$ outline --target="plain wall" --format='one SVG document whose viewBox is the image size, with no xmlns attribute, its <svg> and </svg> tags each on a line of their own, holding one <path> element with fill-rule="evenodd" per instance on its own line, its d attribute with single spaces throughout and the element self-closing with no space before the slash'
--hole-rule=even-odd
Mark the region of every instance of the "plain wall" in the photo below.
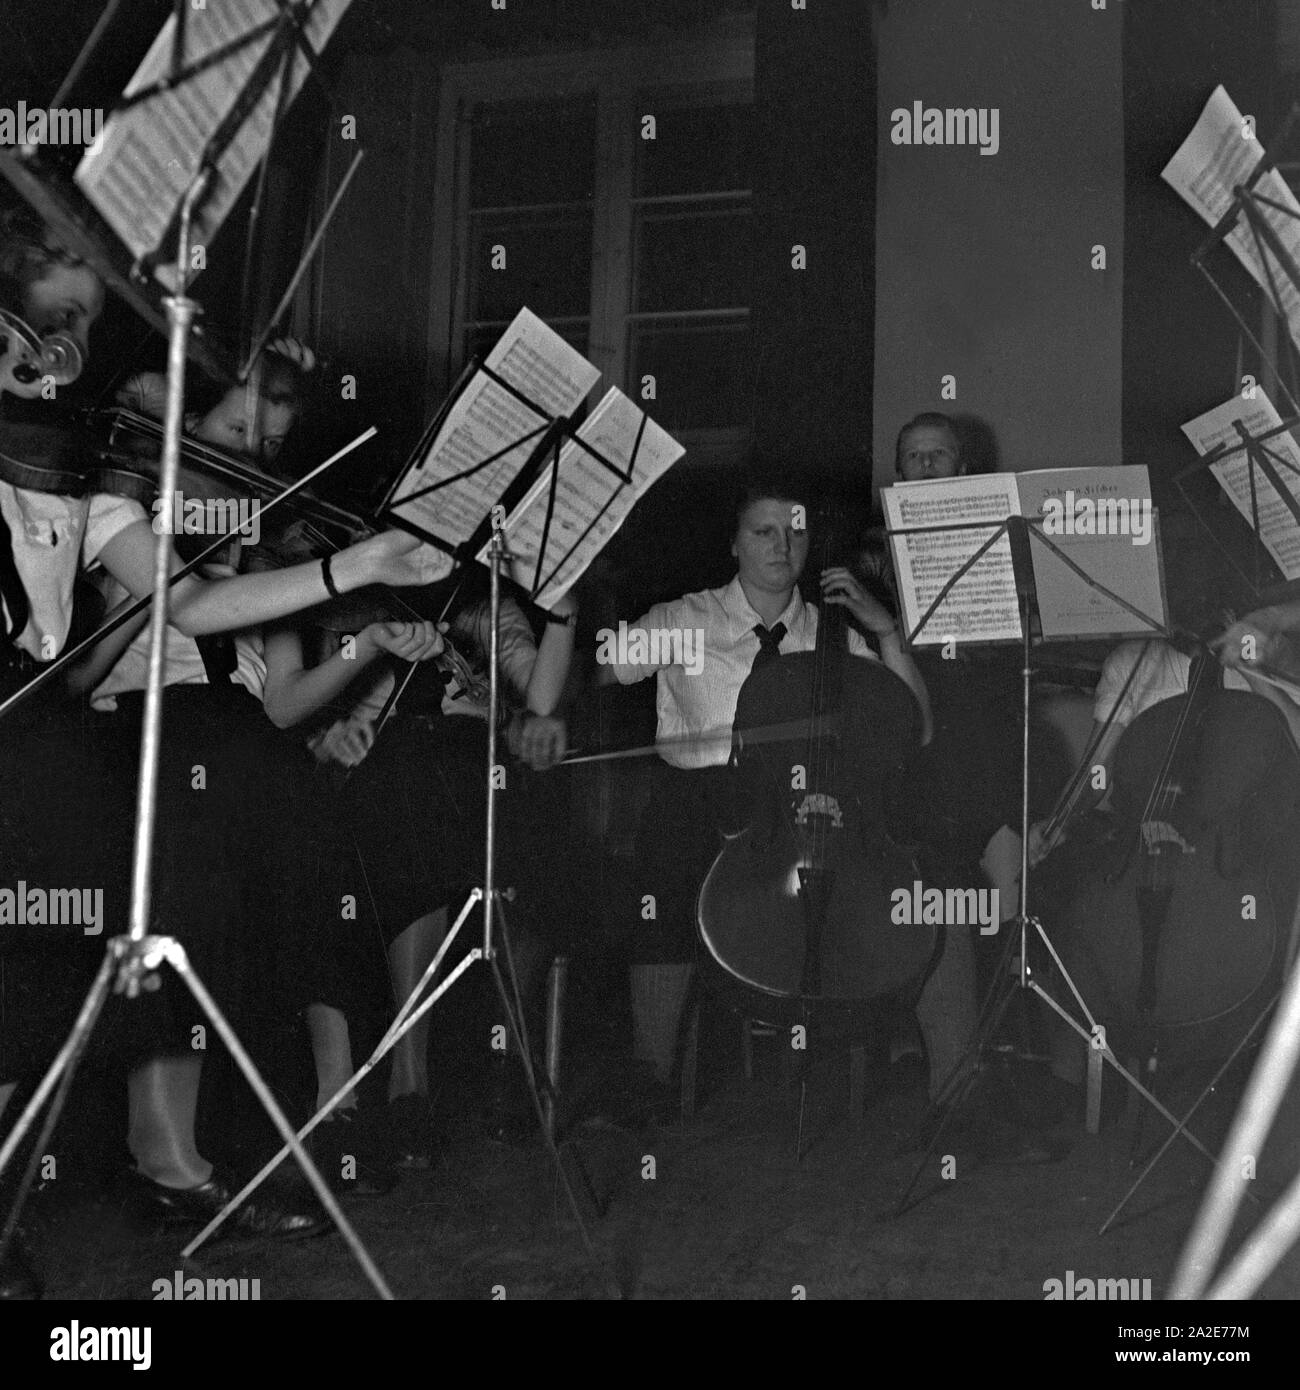
<svg viewBox="0 0 1300 1390">
<path fill-rule="evenodd" d="M 874 482 L 892 482 L 894 441 L 900 425 L 921 409 L 976 416 L 992 431 L 1001 469 L 1121 463 L 1121 356 L 1124 157 L 1122 86 L 1122 4 L 1097 12 L 1084 0 L 910 0 L 890 6 L 879 28 L 877 252 L 874 388 Z M 1000 149 L 989 157 L 972 147 L 893 145 L 890 113 L 917 100 L 929 107 L 998 107 Z M 1094 244 L 1106 247 L 1106 270 L 1089 268 Z M 956 376 L 956 400 L 941 399 L 941 377 Z"/>
</svg>

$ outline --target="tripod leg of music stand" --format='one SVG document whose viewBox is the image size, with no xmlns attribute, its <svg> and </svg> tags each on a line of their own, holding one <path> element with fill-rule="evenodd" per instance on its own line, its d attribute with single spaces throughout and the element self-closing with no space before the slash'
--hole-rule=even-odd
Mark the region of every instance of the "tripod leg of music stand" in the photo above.
<svg viewBox="0 0 1300 1390">
<path fill-rule="evenodd" d="M 340 1101 L 370 1073 L 403 1035 L 411 1029 L 473 964 L 482 958 L 480 950 L 471 950 L 433 991 L 416 1006 L 428 983 L 433 979 L 474 906 L 481 900 L 481 889 L 473 889 L 439 949 L 367 1061 L 325 1102 L 298 1132 L 297 1137 L 301 1141 L 328 1118 Z M 284 1144 L 232 1198 L 230 1202 L 183 1251 L 187 1257 L 214 1232 L 225 1220 L 291 1153 L 290 1145 Z"/>
<path fill-rule="evenodd" d="M 1086 1107 L 1086 1129 L 1088 1134 L 1095 1136 L 1100 1132 L 1101 1103 L 1105 1063 L 1104 1054 L 1098 1048 L 1088 1047 L 1087 1052 Z"/>
<path fill-rule="evenodd" d="M 0 1148 L 0 1173 L 2 1173 L 61 1075 L 74 1055 L 78 1056 L 101 1010 L 108 991 L 108 978 L 114 966 L 111 949 L 106 954 L 72 1030 L 9 1134 Z"/>
<path fill-rule="evenodd" d="M 435 976 L 473 908 L 482 898 L 481 890 L 477 888 L 471 891 L 431 961 L 390 1024 L 366 1065 L 359 1070 L 353 1081 L 361 1079 L 391 1048 L 427 1010 L 420 1002 L 423 991 Z M 441 994 L 450 981 L 461 973 L 458 968 L 452 972 L 436 994 Z M 481 959 L 481 954 L 471 955 L 473 959 Z M 349 1089 L 354 1082 L 348 1082 Z"/>
<path fill-rule="evenodd" d="M 614 1296 L 621 1299 L 622 1293 L 616 1281 L 599 1258 L 592 1241 L 561 1153 L 547 1130 L 543 1102 L 535 1067 L 526 1046 L 526 1035 L 515 1012 L 515 1002 L 519 999 L 517 983 L 513 981 L 509 992 L 498 963 L 504 955 L 508 970 L 511 966 L 509 949 L 491 955 L 490 963 L 499 998 L 505 1014 L 511 1037 L 519 1052 L 542 1137 L 549 1152 L 588 1257 L 601 1273 Z M 600 1206 L 579 1153 L 570 1146 L 569 1150 L 588 1198 L 596 1211 Z M 504 918 L 500 922 L 504 939 Z"/>
<path fill-rule="evenodd" d="M 929 1109 L 927 1116 L 939 1115 L 939 1122 L 930 1137 L 923 1153 L 914 1168 L 908 1183 L 893 1206 L 884 1213 L 882 1219 L 895 1220 L 908 1209 L 908 1199 L 915 1190 L 926 1168 L 953 1120 L 965 1104 L 977 1082 L 980 1071 L 978 1064 L 955 1081 L 956 1089 L 950 1100 L 941 1108 L 937 1100 Z"/>
<path fill-rule="evenodd" d="M 1279 998 L 1280 992 L 1264 1008 L 1196 1098 L 1191 1106 L 1159 1146 L 1138 1177 L 1133 1183 L 1099 1229 L 1098 1235 L 1104 1235 L 1128 1202 L 1182 1132 L 1206 1098 L 1211 1094 L 1274 1008 Z"/>
<path fill-rule="evenodd" d="M 995 1035 L 1016 992 L 1015 978 L 1007 973 L 986 996 L 977 1033 L 961 1058 L 940 1087 L 922 1122 L 923 1128 L 933 1116 L 940 1116 L 939 1121 L 898 1200 L 884 1215 L 884 1219 L 897 1219 L 907 1208 L 908 1199 L 915 1190 L 927 1165 L 949 1126 L 969 1098 L 983 1069 L 982 1057 L 989 1041 Z M 968 1065 L 968 1059 L 973 1059 L 973 1065 Z"/>
<path fill-rule="evenodd" d="M 166 958 L 180 976 L 212 1024 L 281 1137 L 288 1145 L 317 1197 L 344 1238 L 361 1268 L 381 1299 L 392 1302 L 393 1294 L 304 1148 L 242 1044 L 191 966 L 184 948 L 172 939 L 165 949 Z M 195 1240 L 185 1253 L 205 1239 L 208 1229 L 215 1229 L 217 1217 Z"/>
<path fill-rule="evenodd" d="M 476 948 L 469 952 L 405 1022 L 397 1033 L 387 1036 L 376 1048 L 370 1059 L 327 1100 L 296 1134 L 300 1141 L 327 1119 L 339 1102 L 363 1080 L 401 1036 L 418 1022 L 469 968 L 482 958 L 481 950 Z M 292 1152 L 291 1146 L 286 1142 L 191 1242 L 181 1251 L 187 1258 L 220 1227 L 228 1217 Z M 424 986 L 422 981 L 413 992 L 413 997 Z"/>
<path fill-rule="evenodd" d="M 6 1142 L 3 1156 L 6 1163 L 19 1145 L 60 1070 L 63 1075 L 31 1153 L 0 1236 L 0 1261 L 6 1256 L 47 1145 L 62 1112 L 80 1061 L 107 996 L 108 980 L 113 965 L 112 952 L 108 950 L 71 1032 L 30 1103 L 23 1112 Z"/>
<path fill-rule="evenodd" d="M 545 1126 L 548 1139 L 553 1145 L 555 1137 L 556 1103 L 560 1085 L 564 1003 L 566 993 L 568 960 L 563 956 L 555 956 L 548 975 L 546 1038 L 546 1062 L 549 1091 L 544 1101 Z"/>
<path fill-rule="evenodd" d="M 1132 1071 L 1121 1064 L 1110 1047 L 1106 1046 L 1100 1050 L 1105 1061 L 1126 1081 L 1133 1092 L 1143 1098 L 1172 1126 L 1179 1128 L 1179 1121 L 1153 1093 L 1139 1081 Z M 1083 1025 L 1070 1015 L 1035 979 L 1031 979 L 1028 987 L 1085 1041 L 1092 1041 Z M 1178 1130 L 1195 1149 L 1213 1165 L 1218 1166 L 1218 1162 L 1202 1142 L 1185 1127 Z"/>
</svg>

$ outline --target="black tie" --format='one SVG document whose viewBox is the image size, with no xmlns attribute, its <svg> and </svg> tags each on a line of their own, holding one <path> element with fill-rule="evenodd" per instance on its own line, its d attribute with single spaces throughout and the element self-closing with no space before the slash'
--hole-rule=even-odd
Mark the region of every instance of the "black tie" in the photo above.
<svg viewBox="0 0 1300 1390">
<path fill-rule="evenodd" d="M 237 656 L 233 640 L 227 633 L 215 633 L 195 638 L 210 686 L 233 684 L 231 677 L 237 668 Z"/>
<path fill-rule="evenodd" d="M 761 623 L 755 625 L 754 630 L 759 640 L 759 649 L 754 659 L 751 670 L 756 670 L 770 661 L 780 657 L 780 643 L 787 632 L 785 624 L 778 621 L 770 630 Z"/>
</svg>

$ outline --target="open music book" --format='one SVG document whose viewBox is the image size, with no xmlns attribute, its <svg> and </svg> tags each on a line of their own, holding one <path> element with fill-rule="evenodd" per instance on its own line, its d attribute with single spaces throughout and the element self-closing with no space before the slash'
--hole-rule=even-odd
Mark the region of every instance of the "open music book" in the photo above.
<svg viewBox="0 0 1300 1390">
<path fill-rule="evenodd" d="M 684 452 L 684 448 L 618 389 L 612 386 L 576 432 L 577 438 L 564 441 L 557 461 L 551 460 L 502 525 L 514 563 L 514 577 L 540 606 L 546 609 L 568 591 L 621 526 L 634 505 Z M 485 544 L 476 558 L 485 562 L 489 548 Z"/>
<path fill-rule="evenodd" d="M 1162 177 L 1212 226 L 1216 226 L 1232 207 L 1235 186 L 1245 183 L 1266 152 L 1223 87 L 1217 86 L 1192 130 L 1162 172 Z M 1300 343 L 1300 289 L 1270 250 L 1266 262 L 1243 214 L 1224 238 L 1242 265 L 1267 294 L 1274 284 L 1293 337 Z M 1268 169 L 1257 181 L 1254 192 L 1290 212 L 1263 205 L 1259 210 L 1293 260 L 1300 260 L 1300 206 L 1286 181 L 1276 169 Z"/>
<path fill-rule="evenodd" d="M 1184 433 L 1202 458 L 1226 443 L 1241 445 L 1208 467 L 1243 517 L 1254 528 L 1251 477 L 1253 471 L 1259 539 L 1288 581 L 1300 578 L 1300 526 L 1263 472 L 1251 466 L 1236 426 L 1238 422 L 1255 437 L 1280 427 L 1282 419 L 1263 389 L 1257 387 L 1254 400 L 1246 400 L 1238 395 L 1181 426 Z M 1283 431 L 1263 444 L 1274 457 L 1272 461 L 1281 481 L 1293 498 L 1300 502 L 1300 448 L 1289 431 Z"/>
<path fill-rule="evenodd" d="M 578 408 L 600 376 L 599 370 L 525 307 L 521 310 L 418 449 L 413 461 L 394 483 L 383 511 L 444 550 L 450 572 L 453 553 L 482 530 L 484 520 L 506 495 L 533 454 L 553 419 L 568 417 Z"/>
<path fill-rule="evenodd" d="M 990 643 L 1022 640 L 1023 632 L 1009 535 L 1003 533 L 953 587 L 922 627 L 921 622 L 945 585 L 1010 516 L 1029 519 L 1029 548 L 1043 639 L 1057 640 L 1151 635 L 1165 627 L 1166 613 L 1156 525 L 1147 470 L 1139 466 L 1077 467 L 899 483 L 881 491 L 906 635 L 919 647 L 971 641 Z M 1049 540 L 1067 559 L 1053 553 L 1043 540 Z"/>
<path fill-rule="evenodd" d="M 272 42 L 272 23 L 281 12 L 276 0 L 223 0 L 186 9 L 183 60 L 184 68 L 232 44 L 232 52 L 166 91 L 159 91 L 109 117 L 100 138 L 81 160 L 74 178 L 84 193 L 136 259 L 167 251 L 161 244 L 175 219 L 211 139 L 231 114 L 255 69 Z M 308 74 L 307 59 L 295 50 L 286 94 L 280 102 L 281 65 L 216 162 L 216 175 L 196 211 L 192 237 L 195 246 L 210 244 L 266 151 L 278 104 L 287 109 Z M 173 14 L 166 22 L 125 91 L 128 98 L 163 81 L 171 71 L 177 17 Z M 302 28 L 315 53 L 323 49 L 352 0 L 315 0 Z M 171 290 L 175 265 L 163 262 L 156 269 L 157 278 Z M 261 26 L 265 31 L 246 44 L 236 42 Z"/>
</svg>

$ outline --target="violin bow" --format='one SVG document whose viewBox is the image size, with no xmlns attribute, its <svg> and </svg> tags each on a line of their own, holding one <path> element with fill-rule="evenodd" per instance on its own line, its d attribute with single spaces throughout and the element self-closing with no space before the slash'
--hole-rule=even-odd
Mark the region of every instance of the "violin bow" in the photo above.
<svg viewBox="0 0 1300 1390">
<path fill-rule="evenodd" d="M 57 657 L 0 704 L 0 721 L 28 699 L 66 667 L 92 649 L 101 641 L 150 607 L 153 594 L 148 594 L 138 599 L 119 614 Z M 289 499 L 340 460 L 377 434 L 377 428 L 372 426 L 300 479 L 289 485 L 259 509 L 259 517 Z M 168 579 L 169 588 L 188 575 L 242 533 L 238 524 L 202 550 L 195 558 L 181 565 Z"/>
<path fill-rule="evenodd" d="M 395 711 L 398 700 L 405 691 L 422 663 L 410 662 L 406 673 L 399 684 L 395 682 L 377 718 L 371 748 L 378 739 L 383 729 Z M 463 585 L 464 571 L 445 602 L 435 624 L 441 624 Z M 417 610 L 396 591 L 389 589 L 388 593 L 397 605 L 402 607 L 416 619 L 423 620 Z"/>
<path fill-rule="evenodd" d="M 697 748 L 717 745 L 731 748 L 734 743 L 738 752 L 751 745 L 788 741 L 807 737 L 815 724 L 815 716 L 808 715 L 779 723 L 748 729 L 737 735 L 731 728 L 719 728 L 692 735 L 684 735 L 633 748 L 584 753 L 577 749 L 569 750 L 555 766 L 568 766 L 625 759 L 652 754 L 668 748 Z"/>
</svg>

